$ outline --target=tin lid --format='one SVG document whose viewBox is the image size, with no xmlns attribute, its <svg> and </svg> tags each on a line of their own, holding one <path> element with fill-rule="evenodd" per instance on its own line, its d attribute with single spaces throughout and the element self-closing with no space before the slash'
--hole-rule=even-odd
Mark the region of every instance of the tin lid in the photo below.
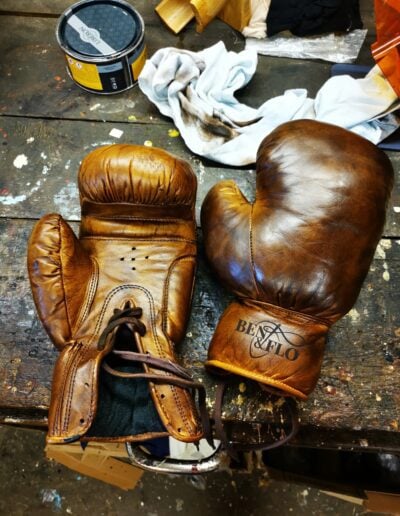
<svg viewBox="0 0 400 516">
<path fill-rule="evenodd" d="M 62 14 L 59 20 L 56 33 L 59 44 L 66 52 L 78 58 L 83 55 L 98 58 L 104 56 L 114 56 L 136 45 L 141 38 L 144 31 L 144 25 L 142 19 L 135 9 L 126 2 L 121 0 L 83 0 L 73 5 Z"/>
</svg>

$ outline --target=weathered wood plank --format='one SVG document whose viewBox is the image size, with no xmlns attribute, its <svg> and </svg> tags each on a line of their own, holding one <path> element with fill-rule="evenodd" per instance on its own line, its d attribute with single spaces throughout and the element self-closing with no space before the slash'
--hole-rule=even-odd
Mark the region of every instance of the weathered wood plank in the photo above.
<svg viewBox="0 0 400 516">
<path fill-rule="evenodd" d="M 174 138 L 167 134 L 173 123 L 158 114 L 137 88 L 118 96 L 103 97 L 83 92 L 67 78 L 61 53 L 54 38 L 55 18 L 0 15 L 0 47 L 3 57 L 0 67 L 0 171 L 0 324 L 3 331 L 0 338 L 0 421 L 15 424 L 44 425 L 49 401 L 52 367 L 57 354 L 35 315 L 26 273 L 26 243 L 34 221 L 46 212 L 57 211 L 73 222 L 80 219 L 76 175 L 81 158 L 98 145 L 120 142 L 143 143 L 146 139 L 191 161 L 199 182 L 197 214 L 205 194 L 213 184 L 222 178 L 234 178 L 250 200 L 254 194 L 254 172 L 218 166 L 192 156 L 180 137 Z M 309 401 L 301 405 L 302 430 L 295 441 L 302 445 L 345 447 L 371 447 L 399 451 L 400 396 L 398 390 L 400 375 L 400 325 L 399 316 L 400 247 L 399 228 L 400 196 L 397 182 L 389 210 L 384 236 L 392 237 L 382 239 L 369 275 L 355 308 L 333 328 L 326 352 L 321 378 Z M 201 242 L 199 265 L 191 319 L 185 342 L 179 347 L 183 362 L 208 388 L 210 409 L 215 391 L 215 379 L 204 372 L 203 364 L 215 326 L 230 297 L 215 281 L 204 260 Z M 307 87 L 312 97 L 329 75 L 330 63 L 260 57 L 257 72 L 250 84 L 237 95 L 241 101 L 256 106 L 268 98 L 281 94 L 284 88 Z M 176 46 L 198 51 L 222 39 L 231 50 L 239 51 L 244 45 L 242 37 L 219 21 L 214 21 L 202 35 L 196 34 L 192 23 L 179 37 L 173 36 L 160 22 L 153 9 L 157 2 L 140 0 L 134 4 L 145 18 L 149 54 L 164 46 Z M 251 427 L 256 433 L 270 417 L 271 400 L 249 381 L 244 392 L 238 381 L 227 392 L 224 418 L 249 439 Z M 38 0 L 34 2 L 3 0 L 0 10 L 56 15 L 68 5 L 64 0 Z M 372 29 L 358 59 L 361 64 L 372 64 L 369 47 L 374 38 Z M 372 26 L 372 0 L 362 0 L 361 7 L 368 20 L 367 25 Z M 120 140 L 113 139 L 108 133 L 113 126 L 125 132 Z M 392 152 L 391 157 L 398 178 L 400 156 Z"/>
<path fill-rule="evenodd" d="M 2 0 L 0 7 L 0 13 L 5 12 L 26 13 L 51 14 L 55 16 L 59 15 L 74 2 L 67 0 L 35 0 L 34 4 L 29 0 Z M 131 4 L 139 11 L 146 23 L 150 23 L 154 22 L 154 10 L 160 0 L 135 0 Z M 369 29 L 374 28 L 374 12 L 372 0 L 360 0 L 360 10 L 364 26 Z"/>
<path fill-rule="evenodd" d="M 66 73 L 64 58 L 54 36 L 56 20 L 37 17 L 31 18 L 11 16 L 0 16 L 0 51 L 3 57 L 0 66 L 0 114 L 19 115 L 41 117 L 125 121 L 134 117 L 139 122 L 167 121 L 158 112 L 157 108 L 149 102 L 137 87 L 120 94 L 111 96 L 98 95 L 86 92 L 73 83 Z M 268 99 L 282 94 L 286 89 L 297 88 L 306 88 L 312 98 L 329 76 L 331 63 L 260 56 L 257 71 L 247 87 L 237 94 L 241 102 L 254 106 L 258 106 Z M 175 36 L 165 27 L 159 23 L 148 27 L 146 34 L 149 56 L 162 47 L 171 46 L 197 51 L 215 44 L 222 39 L 228 49 L 238 52 L 244 48 L 244 38 L 219 20 L 215 20 L 202 34 L 196 34 L 193 27 L 186 30 L 179 36 Z M 369 47 L 374 39 L 370 36 L 364 45 L 358 61 L 363 64 L 372 64 Z"/>
<path fill-rule="evenodd" d="M 0 12 L 2 11 L 20 13 L 32 13 L 30 12 L 49 14 L 59 14 L 63 12 L 67 7 L 73 3 L 66 0 L 37 0 L 33 3 L 32 1 L 28 0 L 2 0 L 0 7 Z"/>
<path fill-rule="evenodd" d="M 252 197 L 254 186 L 254 171 L 209 166 L 205 161 L 195 157 L 187 149 L 181 137 L 169 136 L 168 132 L 173 126 L 158 124 L 117 124 L 76 121 L 37 120 L 3 117 L 0 132 L 8 135 L 2 141 L 8 145 L 0 146 L 0 217 L 21 218 L 38 218 L 48 212 L 60 212 L 67 220 L 80 220 L 79 198 L 76 181 L 79 164 L 83 157 L 96 147 L 103 145 L 118 143 L 128 143 L 141 144 L 151 141 L 154 146 L 161 147 L 189 161 L 198 177 L 197 216 L 199 222 L 201 203 L 211 186 L 221 179 L 235 179 L 246 194 Z M 125 132 L 119 140 L 108 135 L 113 127 Z M 18 169 L 25 160 L 27 164 Z"/>
<path fill-rule="evenodd" d="M 21 14 L 19 15 L 33 13 L 38 14 L 59 16 L 69 7 L 75 2 L 72 0 L 36 0 L 33 2 L 30 0 L 2 0 L 0 4 L 0 16 L 2 12 Z M 146 23 L 151 23 L 158 22 L 159 18 L 154 9 L 160 1 L 157 0 L 133 0 L 135 1 L 129 2 L 141 15 Z"/>
<path fill-rule="evenodd" d="M 400 396 L 398 387 L 400 380 L 400 293 L 397 287 L 400 277 L 400 241 L 383 239 L 359 299 L 353 310 L 332 329 L 325 356 L 321 377 L 315 391 L 308 401 L 301 404 L 301 420 L 304 428 L 311 427 L 315 433 L 320 429 L 324 433 L 335 432 L 367 432 L 373 440 L 374 432 L 386 432 L 392 435 L 391 445 L 400 448 L 398 429 L 400 421 Z M 0 339 L 0 417 L 10 417 L 10 410 L 40 414 L 48 408 L 53 363 L 57 354 L 37 319 L 30 293 L 26 270 L 26 243 L 34 221 L 0 220 L 0 324 L 2 331 Z M 200 243 L 199 266 L 191 317 L 185 342 L 178 349 L 184 364 L 208 387 L 209 405 L 212 406 L 216 380 L 204 371 L 203 365 L 209 343 L 220 315 L 231 298 L 216 282 L 204 261 L 202 247 Z M 237 381 L 226 395 L 225 416 L 228 421 L 260 424 L 267 418 L 271 405 L 268 397 L 248 382 L 244 392 Z"/>
<path fill-rule="evenodd" d="M 79 163 L 83 157 L 97 146 L 121 142 L 128 143 L 143 144 L 146 140 L 152 142 L 154 146 L 161 147 L 190 161 L 198 178 L 197 215 L 199 216 L 201 203 L 211 186 L 222 179 L 234 179 L 249 199 L 253 199 L 255 178 L 254 170 L 223 168 L 196 157 L 188 150 L 181 137 L 171 137 L 168 132 L 174 125 L 153 124 L 105 123 L 78 121 L 36 120 L 10 117 L 2 117 L 0 128 L 0 143 L 3 136 L 0 148 L 0 216 L 24 218 L 38 218 L 48 212 L 58 211 L 69 220 L 79 220 L 79 204 L 76 180 Z M 396 172 L 396 186 L 390 203 L 385 231 L 385 236 L 400 236 L 400 178 Z M 391 152 L 392 161 L 396 171 L 400 171 L 400 154 Z M 125 131 L 120 139 L 112 138 L 109 133 L 113 127 Z M 21 166 L 25 159 L 28 164 Z"/>
<path fill-rule="evenodd" d="M 137 120 L 150 122 L 155 118 L 161 118 L 157 110 L 136 87 L 119 95 L 103 96 L 87 92 L 78 87 L 68 76 L 63 55 L 57 44 L 54 33 L 57 20 L 37 17 L 30 18 L 10 16 L 0 16 L 0 47 L 3 57 L 0 67 L 0 114 L 7 114 L 63 118 L 106 120 L 126 120 L 134 115 Z M 157 49 L 166 46 L 178 47 L 198 51 L 219 41 L 222 36 L 227 47 L 238 50 L 243 49 L 243 41 L 239 41 L 235 32 L 221 22 L 216 21 L 214 30 L 205 35 L 194 34 L 189 38 L 185 38 L 185 34 L 175 36 L 159 23 L 146 31 L 146 41 L 148 49 L 148 55 L 152 55 Z"/>
</svg>

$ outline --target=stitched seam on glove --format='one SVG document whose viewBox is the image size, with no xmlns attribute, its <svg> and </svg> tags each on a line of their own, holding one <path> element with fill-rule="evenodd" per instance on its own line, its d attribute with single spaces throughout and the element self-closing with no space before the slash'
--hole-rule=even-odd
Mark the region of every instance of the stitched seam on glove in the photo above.
<svg viewBox="0 0 400 516">
<path fill-rule="evenodd" d="M 62 415 L 62 401 L 63 397 L 61 397 L 61 401 L 57 405 L 57 410 L 54 418 L 54 422 L 53 426 L 55 433 L 59 433 L 63 431 L 61 427 Z M 68 360 L 66 366 L 63 370 L 68 372 L 74 357 L 73 353 L 69 353 Z M 63 394 L 66 386 L 67 375 L 63 373 L 62 382 L 62 386 L 60 390 Z M 70 350 L 71 348 L 69 347 L 64 349 Z"/>
<path fill-rule="evenodd" d="M 82 240 L 99 240 L 106 241 L 121 242 L 125 243 L 128 241 L 136 239 L 142 242 L 171 242 L 171 241 L 175 242 L 196 243 L 196 239 L 190 239 L 175 237 L 163 237 L 165 238 L 160 237 L 156 238 L 148 237 L 142 237 L 139 235 L 133 237 L 131 236 L 125 238 L 117 237 L 113 238 L 113 237 L 89 236 L 84 236 L 79 239 Z"/>
<path fill-rule="evenodd" d="M 78 365 L 82 363 L 90 347 L 84 348 L 83 343 L 79 343 L 76 353 L 77 357 L 74 361 L 74 365 L 72 369 L 72 375 L 71 373 L 67 376 L 71 379 L 69 385 L 68 393 L 67 416 L 65 419 L 64 431 L 67 431 L 67 429 L 70 417 L 72 403 L 73 393 L 73 387 L 76 383 L 76 374 L 78 369 Z M 91 399 L 91 405 L 92 407 L 93 390 L 92 388 Z M 92 378 L 92 386 L 93 384 L 94 378 Z M 80 357 L 80 360 L 76 359 Z"/>
<path fill-rule="evenodd" d="M 104 215 L 106 216 L 96 216 L 92 218 L 103 220 L 133 220 L 141 222 L 162 222 L 166 224 L 173 222 L 175 223 L 179 223 L 184 225 L 192 223 L 192 221 L 186 221 L 180 218 L 144 218 L 132 216 L 120 215 L 110 216 Z"/>
<path fill-rule="evenodd" d="M 170 340 L 167 334 L 167 311 L 168 299 L 169 285 L 170 279 L 173 269 L 175 265 L 182 261 L 194 261 L 196 257 L 193 255 L 188 255 L 176 258 L 169 269 L 163 290 L 164 291 L 162 305 L 162 329 L 169 341 Z M 183 407 L 176 395 L 176 390 L 175 392 L 174 386 L 170 386 L 176 403 L 178 405 L 179 411 L 183 420 L 186 425 L 188 430 L 190 429 L 186 415 L 186 411 L 182 409 Z M 189 405 L 192 405 L 192 400 L 188 393 L 185 390 L 183 391 Z"/>
<path fill-rule="evenodd" d="M 331 322 L 328 320 L 307 314 L 301 313 L 297 311 L 285 308 L 280 307 L 276 305 L 248 298 L 242 298 L 241 300 L 246 304 L 252 306 L 260 307 L 264 311 L 278 312 L 295 320 L 295 321 L 303 324 L 305 320 L 306 321 L 313 323 L 321 324 L 329 328 L 331 326 Z"/>
<path fill-rule="evenodd" d="M 181 261 L 190 259 L 190 255 L 176 258 L 172 263 L 169 269 L 166 279 L 164 283 L 163 292 L 164 292 L 162 304 L 162 331 L 166 334 L 166 321 L 168 298 L 168 290 L 170 279 L 174 266 Z M 186 411 L 183 407 L 178 398 L 175 387 L 171 384 L 170 388 L 176 404 L 182 419 L 187 429 L 190 434 L 190 425 L 186 416 Z M 192 400 L 186 390 L 183 390 L 186 400 L 189 405 L 192 405 Z M 170 340 L 168 336 L 166 335 L 166 339 Z M 196 259 L 194 255 L 192 259 Z M 157 392 L 156 393 L 159 400 Z"/>
<path fill-rule="evenodd" d="M 63 297 L 63 301 L 65 308 L 65 312 L 67 316 L 67 324 L 68 322 L 70 336 L 72 336 L 72 328 L 71 319 L 68 308 L 68 305 L 64 279 L 64 269 L 62 255 L 62 241 L 61 232 L 62 234 L 61 225 L 61 216 L 59 216 L 58 221 L 59 245 L 60 245 L 59 249 L 60 269 L 60 276 L 62 288 L 64 294 Z"/>
<path fill-rule="evenodd" d="M 62 394 L 62 399 L 66 399 L 66 416 L 64 419 L 64 424 L 61 429 L 61 432 L 65 434 L 67 432 L 71 409 L 72 397 L 72 387 L 75 383 L 76 372 L 78 365 L 76 358 L 82 346 L 82 344 L 78 342 L 74 342 L 69 348 L 70 352 L 70 358 L 65 368 L 63 368 L 63 380 L 61 392 Z M 59 405 L 59 412 L 61 412 L 59 416 L 60 422 L 62 418 L 62 408 L 63 403 L 61 402 Z M 67 395 L 65 395 L 65 390 L 68 389 Z M 77 346 L 76 350 L 73 348 Z"/>
<path fill-rule="evenodd" d="M 87 362 L 86 356 L 91 349 L 89 345 L 85 346 L 82 342 L 78 344 L 76 355 L 73 360 L 73 366 L 70 372 L 69 368 L 64 368 L 69 373 L 63 377 L 66 379 L 69 378 L 71 379 L 68 386 L 67 405 L 67 410 L 63 430 L 67 434 L 70 417 L 73 394 L 73 386 L 75 386 L 76 380 L 76 373 L 80 364 Z M 93 358 L 91 361 L 91 374 L 92 378 L 90 383 L 91 389 L 90 410 L 86 418 L 86 424 L 83 428 L 83 431 L 79 435 L 86 432 L 90 427 L 93 421 L 94 411 L 94 399 L 95 389 L 92 388 L 95 383 L 95 368 L 96 362 Z"/>
<path fill-rule="evenodd" d="M 164 282 L 162 306 L 162 329 L 164 333 L 167 333 L 167 326 L 168 304 L 169 289 L 170 279 L 175 265 L 182 261 L 195 262 L 196 256 L 194 255 L 185 255 L 175 259 L 172 263 L 169 269 L 165 282 Z"/>
<path fill-rule="evenodd" d="M 74 333 L 82 325 L 84 320 L 87 316 L 94 298 L 97 288 L 99 273 L 99 268 L 97 262 L 94 258 L 91 258 L 92 270 L 91 277 L 89 281 L 87 290 L 84 297 L 85 301 L 82 303 L 81 312 L 78 318 L 74 328 Z"/>
</svg>

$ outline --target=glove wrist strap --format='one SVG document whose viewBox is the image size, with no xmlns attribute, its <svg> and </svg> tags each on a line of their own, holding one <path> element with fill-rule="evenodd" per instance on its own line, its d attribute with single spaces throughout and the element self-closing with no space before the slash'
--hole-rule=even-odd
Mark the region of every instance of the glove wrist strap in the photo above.
<svg viewBox="0 0 400 516">
<path fill-rule="evenodd" d="M 279 391 L 304 400 L 313 389 L 318 378 L 322 361 L 328 324 L 311 317 L 279 308 L 265 303 L 259 304 L 245 301 L 235 301 L 226 309 L 219 322 L 210 345 L 206 364 L 208 368 L 227 371 L 273 387 Z"/>
</svg>

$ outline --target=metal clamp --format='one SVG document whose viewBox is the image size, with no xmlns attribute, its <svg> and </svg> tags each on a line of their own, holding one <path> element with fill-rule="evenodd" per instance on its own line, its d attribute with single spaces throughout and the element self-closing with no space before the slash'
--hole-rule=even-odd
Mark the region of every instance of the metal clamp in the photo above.
<svg viewBox="0 0 400 516">
<path fill-rule="evenodd" d="M 138 446 L 128 442 L 126 445 L 128 455 L 132 464 L 142 469 L 156 473 L 172 474 L 193 475 L 208 473 L 217 470 L 221 462 L 219 455 L 219 447 L 211 457 L 196 461 L 189 461 L 166 458 L 160 459 L 146 453 Z"/>
</svg>

